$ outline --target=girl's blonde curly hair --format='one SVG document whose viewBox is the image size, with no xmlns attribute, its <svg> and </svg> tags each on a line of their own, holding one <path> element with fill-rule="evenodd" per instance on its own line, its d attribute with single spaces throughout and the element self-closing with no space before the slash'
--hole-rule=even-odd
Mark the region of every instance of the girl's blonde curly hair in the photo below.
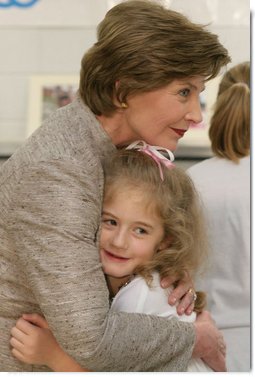
<svg viewBox="0 0 255 377">
<path fill-rule="evenodd" d="M 135 150 L 118 150 L 114 156 L 105 165 L 105 202 L 109 201 L 123 188 L 133 190 L 140 190 L 149 206 L 153 204 L 156 212 L 160 217 L 164 226 L 165 237 L 171 241 L 167 249 L 159 250 L 152 259 L 139 268 L 134 272 L 144 277 L 149 285 L 152 279 L 152 272 L 157 271 L 161 278 L 168 276 L 175 276 L 179 280 L 188 272 L 193 279 L 200 270 L 207 253 L 207 238 L 199 198 L 191 179 L 181 168 L 175 167 L 170 169 L 162 165 L 164 180 L 161 180 L 158 166 L 152 158 L 145 154 Z M 198 298 L 196 301 L 195 310 L 200 311 L 205 305 L 205 294 L 198 292 Z"/>
</svg>

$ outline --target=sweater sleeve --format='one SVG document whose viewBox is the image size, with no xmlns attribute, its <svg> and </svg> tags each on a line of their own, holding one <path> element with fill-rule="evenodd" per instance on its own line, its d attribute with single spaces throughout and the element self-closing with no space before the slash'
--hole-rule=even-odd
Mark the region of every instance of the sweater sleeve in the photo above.
<svg viewBox="0 0 255 377">
<path fill-rule="evenodd" d="M 84 367 L 97 371 L 161 371 L 167 365 L 174 371 L 186 370 L 193 348 L 195 335 L 193 325 L 142 314 L 116 313 L 109 311 L 108 292 L 99 260 L 99 255 L 96 245 L 96 237 L 100 220 L 101 206 L 100 191 L 96 184 L 94 166 L 87 164 L 86 170 L 74 161 L 62 161 L 56 160 L 25 169 L 17 185 L 9 216 L 9 231 L 21 265 L 33 294 L 57 339 L 66 351 Z"/>
</svg>

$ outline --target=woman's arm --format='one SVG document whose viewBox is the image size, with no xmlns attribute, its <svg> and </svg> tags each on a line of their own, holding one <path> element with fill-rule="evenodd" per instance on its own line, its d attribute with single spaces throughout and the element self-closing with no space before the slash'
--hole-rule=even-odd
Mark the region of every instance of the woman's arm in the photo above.
<svg viewBox="0 0 255 377">
<path fill-rule="evenodd" d="M 12 354 L 19 360 L 25 363 L 30 364 L 45 365 L 52 369 L 55 372 L 85 372 L 89 370 L 83 368 L 61 348 L 50 329 L 46 320 L 38 314 L 24 314 L 17 322 L 15 327 L 13 327 L 11 331 L 12 337 L 10 341 L 12 347 Z"/>
<path fill-rule="evenodd" d="M 215 327 L 215 323 L 208 311 L 204 311 L 198 315 L 195 323 L 196 335 L 196 339 L 195 344 L 192 355 L 194 358 L 198 357 L 204 360 L 213 370 L 218 371 L 226 371 L 226 344 L 222 333 Z"/>
</svg>

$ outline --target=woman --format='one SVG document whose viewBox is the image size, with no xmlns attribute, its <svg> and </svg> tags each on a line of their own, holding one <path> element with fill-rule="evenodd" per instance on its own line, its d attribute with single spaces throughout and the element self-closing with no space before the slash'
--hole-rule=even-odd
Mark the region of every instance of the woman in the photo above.
<svg viewBox="0 0 255 377">
<path fill-rule="evenodd" d="M 219 42 L 217 37 L 179 14 L 147 1 L 129 1 L 120 4 L 110 10 L 98 28 L 98 40 L 82 59 L 79 95 L 73 103 L 60 109 L 45 122 L 12 157 L 2 168 L 0 201 L 1 207 L 1 271 L 2 286 L 0 313 L 1 317 L 0 328 L 3 338 L 0 351 L 2 369 L 14 371 L 42 370 L 18 363 L 11 355 L 8 345 L 10 330 L 21 313 L 36 312 L 43 313 L 62 347 L 79 363 L 92 370 L 111 371 L 157 370 L 157 363 L 168 363 L 173 371 L 186 370 L 191 355 L 203 358 L 214 370 L 225 370 L 224 354 L 219 348 L 221 336 L 210 318 L 203 318 L 192 324 L 166 320 L 152 316 L 124 313 L 109 313 L 108 292 L 97 251 L 103 192 L 103 160 L 116 149 L 124 146 L 137 139 L 144 139 L 147 143 L 156 144 L 175 150 L 180 139 L 188 129 L 191 122 L 200 122 L 199 94 L 203 89 L 206 80 L 217 75 L 220 69 L 230 60 L 227 51 Z M 187 293 L 179 308 L 179 312 L 192 311 L 194 294 L 190 288 L 192 284 L 188 278 L 177 287 L 172 296 L 173 302 Z M 155 330 L 159 341 L 151 343 Z M 138 343 L 140 348 L 134 348 L 134 343 Z M 153 361 L 149 356 L 152 352 L 154 356 Z M 143 344 L 137 341 L 143 337 Z"/>
<path fill-rule="evenodd" d="M 227 344 L 227 366 L 229 371 L 236 372 L 246 372 L 250 370 L 250 62 L 244 62 L 235 66 L 225 73 L 220 84 L 209 132 L 214 157 L 204 161 L 190 168 L 189 172 L 201 194 L 204 204 L 208 225 L 208 229 L 211 248 L 211 269 L 200 284 L 208 293 L 208 306 L 218 326 L 224 334 Z"/>
</svg>

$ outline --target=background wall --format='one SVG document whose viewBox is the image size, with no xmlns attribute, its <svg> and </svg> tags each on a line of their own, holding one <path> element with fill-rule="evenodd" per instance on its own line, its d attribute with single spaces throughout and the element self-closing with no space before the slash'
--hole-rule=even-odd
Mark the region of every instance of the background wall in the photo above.
<svg viewBox="0 0 255 377">
<path fill-rule="evenodd" d="M 121 1 L 107 0 L 32 0 L 14 1 L 0 0 L 0 143 L 0 157 L 10 155 L 25 140 L 28 121 L 29 80 L 32 75 L 79 75 L 80 61 L 84 53 L 96 40 L 96 26 L 109 8 Z M 182 12 L 194 21 L 202 23 L 209 23 L 208 28 L 219 35 L 221 41 L 229 51 L 232 59 L 230 66 L 245 60 L 250 60 L 250 4 L 248 0 L 161 0 L 165 5 L 175 10 Z M 28 8 L 29 3 L 35 3 Z M 20 6 L 14 5 L 19 2 Z"/>
</svg>

